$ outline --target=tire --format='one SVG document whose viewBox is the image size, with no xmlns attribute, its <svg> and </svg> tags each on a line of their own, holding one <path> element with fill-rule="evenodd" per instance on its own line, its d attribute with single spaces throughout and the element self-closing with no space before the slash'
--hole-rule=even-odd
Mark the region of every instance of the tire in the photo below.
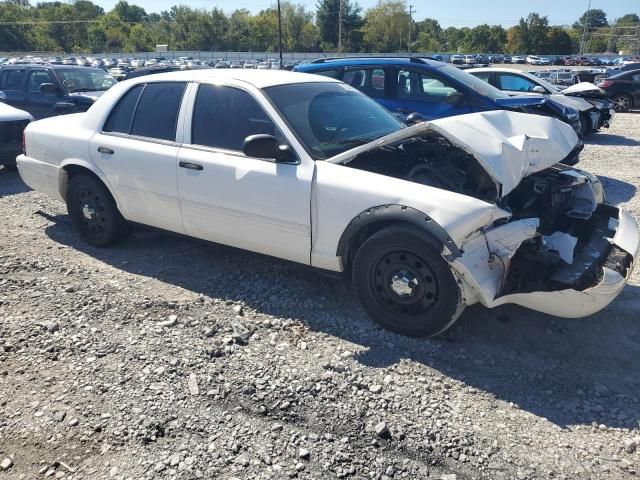
<svg viewBox="0 0 640 480">
<path fill-rule="evenodd" d="M 463 309 L 459 309 L 461 296 L 460 289 L 447 262 L 440 254 L 441 246 L 435 239 L 416 227 L 403 225 L 398 225 L 382 229 L 368 238 L 361 246 L 355 256 L 352 268 L 352 279 L 354 288 L 362 305 L 372 319 L 386 329 L 405 335 L 415 337 L 424 337 L 433 336 L 443 332 L 453 324 Z"/>
<path fill-rule="evenodd" d="M 580 133 L 584 138 L 592 133 L 592 123 L 590 118 L 587 114 L 581 113 L 580 116 Z"/>
<path fill-rule="evenodd" d="M 92 176 L 84 174 L 79 174 L 72 177 L 69 183 L 67 193 L 67 208 L 74 227 L 85 241 L 94 246 L 105 247 L 124 239 L 130 234 L 131 228 L 127 221 L 121 215 L 112 196 L 102 182 Z"/>
<path fill-rule="evenodd" d="M 612 99 L 614 106 L 615 111 L 622 113 L 627 112 L 633 105 L 633 100 L 631 96 L 625 93 L 621 93 L 614 96 Z"/>
</svg>

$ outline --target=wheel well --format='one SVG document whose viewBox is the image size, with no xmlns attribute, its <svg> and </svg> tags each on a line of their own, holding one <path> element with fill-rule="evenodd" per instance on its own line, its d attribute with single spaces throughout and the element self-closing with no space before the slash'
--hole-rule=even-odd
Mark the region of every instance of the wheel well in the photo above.
<svg viewBox="0 0 640 480">
<path fill-rule="evenodd" d="M 89 169 L 80 165 L 74 164 L 69 164 L 62 168 L 65 174 L 61 175 L 59 182 L 59 187 L 61 196 L 66 200 L 68 185 L 71 179 L 75 176 L 79 174 L 85 174 L 90 176 L 94 178 L 103 184 L 102 180 L 93 172 Z"/>
<path fill-rule="evenodd" d="M 422 229 L 433 238 L 436 243 L 442 247 L 442 253 L 445 258 L 450 261 L 461 255 L 461 251 L 440 225 L 428 216 L 415 209 L 400 205 L 383 205 L 371 208 L 363 212 L 352 220 L 343 233 L 338 244 L 336 255 L 341 257 L 344 270 L 349 269 L 357 251 L 367 238 L 379 231 L 392 225 L 408 225 Z"/>
</svg>

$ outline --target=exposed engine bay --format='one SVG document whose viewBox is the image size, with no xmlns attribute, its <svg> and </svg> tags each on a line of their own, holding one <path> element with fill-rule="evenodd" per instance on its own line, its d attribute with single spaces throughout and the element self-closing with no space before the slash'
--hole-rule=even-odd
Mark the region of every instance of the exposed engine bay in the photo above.
<svg viewBox="0 0 640 480">
<path fill-rule="evenodd" d="M 364 170 L 474 197 L 487 202 L 497 202 L 498 190 L 495 183 L 473 156 L 461 148 L 453 145 L 446 138 L 435 132 L 429 131 L 418 136 L 362 153 L 347 164 L 348 167 Z"/>
<path fill-rule="evenodd" d="M 625 277 L 632 260 L 631 255 L 612 246 L 609 240 L 615 234 L 617 210 L 605 205 L 602 185 L 594 175 L 559 164 L 524 177 L 518 185 L 505 196 L 500 196 L 500 187 L 486 171 L 474 156 L 434 131 L 428 131 L 417 136 L 361 153 L 350 161 L 347 166 L 413 182 L 473 197 L 493 204 L 512 215 L 481 231 L 484 237 L 461 248 L 466 249 L 480 248 L 489 252 L 488 262 L 496 262 L 496 270 L 501 270 L 499 285 L 495 290 L 494 298 L 515 293 L 544 292 L 572 289 L 583 290 L 600 282 L 603 264 Z M 487 235 L 492 230 L 497 233 L 500 228 L 520 220 L 536 220 L 537 226 L 528 237 L 522 236 L 512 249 L 505 248 L 499 235 Z"/>
</svg>

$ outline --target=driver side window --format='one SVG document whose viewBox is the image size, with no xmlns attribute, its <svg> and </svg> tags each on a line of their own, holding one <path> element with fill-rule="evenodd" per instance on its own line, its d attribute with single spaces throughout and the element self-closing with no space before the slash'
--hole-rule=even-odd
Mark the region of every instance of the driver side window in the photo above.
<svg viewBox="0 0 640 480">
<path fill-rule="evenodd" d="M 509 74 L 505 74 L 497 73 L 496 75 L 498 88 L 501 90 L 513 91 L 526 92 L 531 92 L 536 85 L 536 84 L 528 79 L 518 76 Z"/>
<path fill-rule="evenodd" d="M 196 97 L 192 121 L 192 143 L 194 144 L 235 151 L 241 151 L 244 141 L 247 136 L 258 134 L 267 134 L 276 136 L 279 140 L 285 143 L 284 139 L 273 122 L 255 98 L 248 92 L 232 87 L 201 84 Z"/>
<path fill-rule="evenodd" d="M 49 73 L 45 70 L 32 70 L 29 74 L 27 89 L 28 93 L 40 93 L 40 86 L 45 83 L 52 83 Z"/>
<path fill-rule="evenodd" d="M 398 70 L 397 98 L 434 103 L 447 103 L 447 98 L 461 92 L 444 81 L 426 72 L 419 72 L 407 70 Z"/>
</svg>

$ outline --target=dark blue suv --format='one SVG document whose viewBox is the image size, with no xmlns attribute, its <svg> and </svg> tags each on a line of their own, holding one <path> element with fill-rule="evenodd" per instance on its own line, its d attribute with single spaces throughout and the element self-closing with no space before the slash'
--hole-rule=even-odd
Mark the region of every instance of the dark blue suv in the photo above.
<svg viewBox="0 0 640 480">
<path fill-rule="evenodd" d="M 494 110 L 510 110 L 556 117 L 568 123 L 579 133 L 580 129 L 579 113 L 574 109 L 560 104 L 542 96 L 527 96 L 511 97 L 483 81 L 451 65 L 425 58 L 355 57 L 357 58 L 340 58 L 318 59 L 310 63 L 296 66 L 295 71 L 324 75 L 339 79 L 351 85 L 374 99 L 393 113 L 405 118 L 412 113 L 417 112 L 427 120 L 475 112 Z"/>
<path fill-rule="evenodd" d="M 64 65 L 17 64 L 0 66 L 0 90 L 4 102 L 11 106 L 29 112 L 36 120 L 56 115 L 86 111 L 96 99 L 117 82 L 102 70 L 93 68 Z"/>
</svg>

